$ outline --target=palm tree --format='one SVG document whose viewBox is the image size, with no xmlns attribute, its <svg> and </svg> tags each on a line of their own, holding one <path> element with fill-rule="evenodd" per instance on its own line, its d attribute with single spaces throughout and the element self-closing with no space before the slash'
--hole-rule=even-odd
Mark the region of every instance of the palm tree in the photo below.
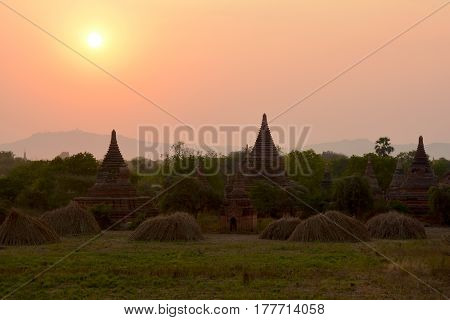
<svg viewBox="0 0 450 320">
<path fill-rule="evenodd" d="M 378 156 L 382 157 L 386 157 L 394 151 L 394 147 L 392 147 L 390 140 L 390 138 L 386 137 L 381 137 L 376 141 L 375 150 Z"/>
</svg>

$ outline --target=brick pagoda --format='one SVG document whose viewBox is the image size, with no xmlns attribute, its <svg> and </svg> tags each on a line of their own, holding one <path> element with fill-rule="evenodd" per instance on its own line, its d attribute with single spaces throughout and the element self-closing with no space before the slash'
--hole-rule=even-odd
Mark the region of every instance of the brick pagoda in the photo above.
<svg viewBox="0 0 450 320">
<path fill-rule="evenodd" d="M 87 195 L 83 197 L 79 197 L 74 200 L 83 206 L 89 208 L 100 204 L 104 204 L 110 206 L 112 210 L 110 218 L 114 222 L 124 218 L 131 212 L 150 200 L 149 197 L 138 196 L 135 188 L 130 181 L 130 172 L 126 163 L 123 158 L 118 145 L 115 130 L 112 130 L 110 146 L 98 171 L 96 183 L 89 189 Z M 146 212 L 155 211 L 156 215 L 156 211 L 149 203 L 148 207 L 143 208 Z M 135 213 L 124 219 L 123 223 L 131 220 L 137 215 Z"/>
<path fill-rule="evenodd" d="M 237 171 L 233 176 L 228 177 L 225 189 L 225 204 L 220 219 L 220 229 L 224 232 L 234 232 L 245 233 L 256 232 L 257 214 L 251 203 L 249 195 L 249 189 L 259 181 L 265 182 L 269 184 L 277 184 L 284 188 L 289 187 L 289 181 L 285 173 L 283 160 L 278 151 L 273 141 L 267 121 L 266 115 L 264 114 L 259 132 L 254 146 L 250 152 L 246 148 L 244 155 L 239 167 L 234 169 Z"/>
<path fill-rule="evenodd" d="M 422 136 L 420 136 L 416 153 L 410 168 L 402 185 L 397 192 L 393 195 L 392 199 L 398 200 L 404 202 L 413 213 L 418 214 L 424 214 L 429 211 L 428 198 L 428 192 L 429 188 L 437 184 L 437 179 L 432 169 L 425 150 Z"/>
</svg>

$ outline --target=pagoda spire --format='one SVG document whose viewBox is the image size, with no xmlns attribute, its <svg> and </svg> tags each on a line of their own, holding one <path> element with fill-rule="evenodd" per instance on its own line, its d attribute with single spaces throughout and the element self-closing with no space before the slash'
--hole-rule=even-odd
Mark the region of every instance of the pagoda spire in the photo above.
<svg viewBox="0 0 450 320">
<path fill-rule="evenodd" d="M 113 145 L 113 144 L 117 145 L 117 138 L 115 129 L 113 129 L 111 135 L 111 140 L 110 144 Z"/>
<path fill-rule="evenodd" d="M 414 159 L 413 164 L 417 164 L 422 165 L 429 166 L 429 162 L 428 157 L 426 153 L 422 136 L 420 136 L 418 145 Z"/>
<path fill-rule="evenodd" d="M 112 129 L 110 144 L 107 153 L 104 158 L 102 165 L 104 167 L 125 167 L 127 166 L 123 158 L 118 145 L 116 131 Z"/>
<path fill-rule="evenodd" d="M 265 113 L 263 115 L 261 127 L 268 127 L 267 117 Z"/>
<path fill-rule="evenodd" d="M 251 152 L 253 157 L 259 159 L 269 159 L 280 156 L 277 150 L 272 138 L 269 126 L 268 127 L 267 117 L 264 112 L 262 119 L 261 126 L 254 146 Z"/>
<path fill-rule="evenodd" d="M 403 168 L 403 164 L 401 159 L 398 159 L 397 162 L 395 170 L 389 187 L 392 191 L 392 189 L 400 188 L 404 182 L 405 178 L 405 173 Z"/>
</svg>

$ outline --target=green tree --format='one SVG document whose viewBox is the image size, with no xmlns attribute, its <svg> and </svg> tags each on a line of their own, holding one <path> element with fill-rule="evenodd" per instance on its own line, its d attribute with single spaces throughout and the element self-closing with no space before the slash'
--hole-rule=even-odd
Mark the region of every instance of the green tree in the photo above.
<svg viewBox="0 0 450 320">
<path fill-rule="evenodd" d="M 393 148 L 390 141 L 390 138 L 386 137 L 380 137 L 376 142 L 375 147 L 375 151 L 379 157 L 385 157 L 389 156 L 394 150 L 394 146 Z"/>
<path fill-rule="evenodd" d="M 412 163 L 415 156 L 416 152 L 417 151 L 413 150 L 408 152 L 403 152 L 399 153 L 396 157 L 397 160 L 400 160 L 403 166 L 404 172 L 408 172 L 409 169 Z"/>
<path fill-rule="evenodd" d="M 439 219 L 441 223 L 446 223 L 444 224 L 450 225 L 450 186 L 437 186 L 433 187 L 429 190 L 429 201 L 431 209 L 435 216 Z"/>
<path fill-rule="evenodd" d="M 24 162 L 24 159 L 20 158 L 16 158 L 13 152 L 7 151 L 0 151 L 0 176 L 8 174 L 13 168 L 20 164 Z"/>
<path fill-rule="evenodd" d="M 373 207 L 373 198 L 367 180 L 358 176 L 351 176 L 338 180 L 335 184 L 335 188 L 334 197 L 336 205 L 338 209 L 360 218 L 364 218 Z"/>
<path fill-rule="evenodd" d="M 444 158 L 440 158 L 440 159 L 432 161 L 432 167 L 434 172 L 439 179 L 443 177 L 446 173 L 450 171 L 450 161 Z"/>
<path fill-rule="evenodd" d="M 206 210 L 216 210 L 220 208 L 222 203 L 222 196 L 214 192 L 212 188 L 205 186 L 195 178 L 191 177 L 186 178 L 172 177 L 168 177 L 165 183 L 165 187 L 173 186 L 170 191 L 165 193 L 160 202 L 160 206 L 163 211 L 170 212 L 183 211 L 192 214 L 196 217 L 199 212 Z"/>
<path fill-rule="evenodd" d="M 258 181 L 249 191 L 252 204 L 258 213 L 259 216 L 265 217 L 280 218 L 282 215 L 287 214 L 293 215 L 299 207 L 299 201 L 295 198 L 300 196 L 299 190 L 296 190 L 290 187 L 289 193 L 278 186 L 264 181 Z M 293 198 L 292 193 L 297 196 Z"/>
<path fill-rule="evenodd" d="M 313 150 L 306 150 L 304 151 L 291 151 L 286 157 L 286 170 L 289 176 L 299 184 L 307 189 L 311 193 L 315 193 L 320 192 L 320 183 L 323 177 L 325 166 L 325 162 L 321 155 L 316 154 Z"/>
<path fill-rule="evenodd" d="M 89 211 L 93 214 L 101 229 L 105 229 L 111 226 L 112 224 L 111 216 L 112 212 L 112 208 L 110 205 L 102 204 L 97 204 L 89 209 Z"/>
</svg>

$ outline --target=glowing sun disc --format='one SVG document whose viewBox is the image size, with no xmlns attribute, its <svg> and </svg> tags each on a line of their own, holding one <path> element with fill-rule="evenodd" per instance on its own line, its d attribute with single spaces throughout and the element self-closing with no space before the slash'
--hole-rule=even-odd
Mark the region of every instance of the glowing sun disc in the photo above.
<svg viewBox="0 0 450 320">
<path fill-rule="evenodd" d="M 87 40 L 87 42 L 90 47 L 94 48 L 98 48 L 102 45 L 103 41 L 103 40 L 100 34 L 96 32 L 92 32 L 88 35 Z"/>
</svg>

